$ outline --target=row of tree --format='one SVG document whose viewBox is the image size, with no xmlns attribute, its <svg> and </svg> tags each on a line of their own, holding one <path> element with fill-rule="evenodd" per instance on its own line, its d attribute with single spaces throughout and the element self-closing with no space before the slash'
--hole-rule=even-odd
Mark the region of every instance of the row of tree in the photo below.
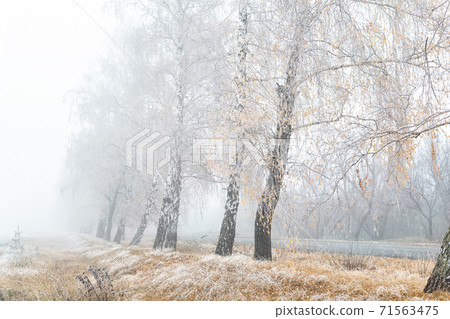
<svg viewBox="0 0 450 319">
<path fill-rule="evenodd" d="M 121 242 L 127 222 L 138 224 L 131 244 L 138 244 L 147 229 L 157 222 L 154 249 L 176 248 L 179 216 L 207 196 L 213 184 L 225 185 L 225 208 L 216 254 L 231 255 L 236 233 L 236 217 L 242 200 L 246 199 L 255 205 L 255 259 L 271 260 L 272 226 L 275 214 L 283 214 L 289 234 L 295 233 L 291 228 L 316 229 L 317 235 L 342 234 L 338 227 L 351 233 L 352 239 L 374 236 L 380 238 L 395 221 L 408 219 L 410 210 L 417 211 L 429 239 L 435 239 L 436 221 L 448 221 L 448 160 L 443 138 L 450 113 L 448 109 L 449 50 L 448 2 L 334 0 L 330 1 L 289 0 L 251 1 L 136 0 L 109 3 L 122 23 L 113 35 L 114 48 L 95 65 L 80 88 L 73 91 L 79 130 L 69 146 L 67 183 L 82 201 L 99 203 L 105 207 L 98 223 L 97 236 L 110 241 L 114 222 L 119 223 L 114 241 Z M 154 155 L 159 158 L 170 155 L 167 165 L 157 168 L 152 179 L 145 172 L 148 166 L 136 170 L 125 165 L 127 140 L 146 127 L 171 137 L 169 152 L 163 149 Z M 195 165 L 191 151 L 195 139 L 210 138 L 237 142 L 228 148 L 228 163 L 201 156 L 202 166 Z M 441 277 L 448 265 L 439 267 Z M 424 143 L 418 143 L 421 136 L 428 136 Z M 137 165 L 139 153 L 132 160 Z M 416 153 L 419 144 L 424 148 Z"/>
<path fill-rule="evenodd" d="M 447 144 L 427 138 L 423 140 L 414 157 L 414 162 L 407 169 L 408 178 L 402 187 L 393 180 L 391 170 L 387 167 L 385 159 L 377 157 L 364 158 L 355 169 L 346 173 L 341 182 L 336 186 L 334 195 L 317 208 L 316 197 L 323 196 L 331 185 L 325 182 L 320 188 L 312 187 L 307 183 L 298 183 L 297 187 L 305 189 L 301 192 L 286 191 L 285 198 L 281 198 L 281 203 L 292 218 L 283 214 L 282 218 L 274 222 L 277 234 L 287 233 L 298 238 L 306 237 L 351 240 L 382 240 L 421 237 L 430 241 L 440 240 L 446 231 L 450 216 L 447 203 L 450 199 L 450 178 L 448 169 L 450 150 Z M 338 171 L 336 175 L 344 176 L 342 171 Z"/>
</svg>

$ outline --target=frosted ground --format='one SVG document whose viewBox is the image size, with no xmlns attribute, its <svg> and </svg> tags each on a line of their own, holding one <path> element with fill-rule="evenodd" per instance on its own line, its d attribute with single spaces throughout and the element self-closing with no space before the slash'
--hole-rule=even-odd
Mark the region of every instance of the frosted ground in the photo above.
<svg viewBox="0 0 450 319">
<path fill-rule="evenodd" d="M 107 300 L 313 300 L 450 300 L 450 294 L 442 292 L 423 295 L 422 291 L 435 261 L 352 256 L 297 252 L 275 249 L 273 262 L 255 261 L 252 257 L 253 252 L 250 246 L 237 245 L 234 256 L 222 257 L 214 255 L 214 244 L 191 241 L 180 241 L 177 251 L 156 251 L 150 248 L 152 243 L 144 241 L 141 247 L 131 247 L 111 243 L 88 236 L 71 235 L 64 238 L 25 238 L 23 255 L 14 254 L 5 242 L 0 247 L 0 298 L 6 300 L 97 300 L 99 294 L 89 293 L 76 277 L 84 272 L 97 290 L 96 282 L 87 267 L 104 268 L 110 276 L 112 287 L 107 296 Z M 349 266 L 353 261 L 356 265 L 351 271 Z"/>
</svg>

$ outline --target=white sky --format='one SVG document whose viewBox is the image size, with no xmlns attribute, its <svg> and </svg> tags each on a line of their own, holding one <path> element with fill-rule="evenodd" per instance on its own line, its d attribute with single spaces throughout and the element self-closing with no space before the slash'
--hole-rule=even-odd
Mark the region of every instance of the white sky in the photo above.
<svg viewBox="0 0 450 319">
<path fill-rule="evenodd" d="M 16 226 L 20 225 L 26 235 L 48 231 L 56 226 L 64 212 L 58 211 L 55 205 L 59 191 L 56 185 L 62 167 L 67 139 L 70 130 L 68 102 L 64 102 L 64 95 L 80 82 L 82 74 L 87 70 L 89 61 L 93 61 L 104 49 L 109 42 L 105 35 L 72 0 L 0 1 L 0 238 L 11 237 Z M 102 12 L 103 0 L 76 0 L 103 27 L 110 31 L 113 22 Z"/>
</svg>

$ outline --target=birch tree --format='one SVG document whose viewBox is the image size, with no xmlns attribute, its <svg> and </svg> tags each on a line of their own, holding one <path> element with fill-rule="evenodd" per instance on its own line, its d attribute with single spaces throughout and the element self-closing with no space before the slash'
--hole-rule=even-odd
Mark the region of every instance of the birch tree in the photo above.
<svg viewBox="0 0 450 319">
<path fill-rule="evenodd" d="M 220 231 L 218 243 L 216 247 L 215 253 L 224 256 L 231 255 L 236 232 L 236 218 L 239 206 L 240 196 L 240 174 L 242 163 L 243 152 L 242 142 L 243 134 L 239 133 L 237 139 L 237 145 L 233 163 L 235 165 L 229 177 L 229 182 L 227 188 L 227 197 L 225 207 L 225 212 Z M 246 91 L 245 87 L 247 79 L 246 69 L 248 46 L 247 40 L 248 16 L 248 0 L 240 0 L 238 11 L 239 18 L 237 42 L 237 52 L 238 57 L 237 72 L 235 79 L 236 95 L 236 101 L 234 106 L 237 112 L 237 119 L 241 116 L 239 113 L 245 107 L 246 99 Z M 240 123 L 235 123 L 235 124 L 239 131 Z"/>
<path fill-rule="evenodd" d="M 157 178 L 153 179 L 152 187 L 150 191 L 147 196 L 147 203 L 146 201 L 145 211 L 141 218 L 139 226 L 132 240 L 131 239 L 130 245 L 138 245 L 140 242 L 144 234 L 147 229 L 149 220 L 151 213 L 151 212 L 154 208 L 155 204 L 155 200 L 157 191 Z"/>
<path fill-rule="evenodd" d="M 136 61 L 140 59 L 137 55 L 132 59 L 113 48 L 109 50 L 92 65 L 92 69 L 84 75 L 82 84 L 71 92 L 70 96 L 74 102 L 73 119 L 79 129 L 71 138 L 67 158 L 67 167 L 71 173 L 68 183 L 81 194 L 87 194 L 81 204 L 87 204 L 83 201 L 92 201 L 98 207 L 99 215 L 99 220 L 96 233 L 97 237 L 110 240 L 116 218 L 120 222 L 124 196 L 125 184 L 144 186 L 149 183 L 145 174 L 137 173 L 125 166 L 125 142 L 131 136 L 145 123 L 157 121 L 159 114 L 155 111 L 149 116 L 151 108 L 143 103 L 146 88 L 150 81 L 147 75 L 143 73 Z M 119 31 L 113 36 L 130 52 L 134 52 L 136 47 L 141 47 L 142 41 L 138 36 L 140 30 L 132 26 Z M 130 210 L 125 217 L 132 216 L 134 212 Z M 134 202 L 138 198 L 132 198 L 129 202 Z"/>
<path fill-rule="evenodd" d="M 278 12 L 290 12 L 284 19 L 292 21 L 292 17 L 303 8 L 303 14 L 291 27 L 294 41 L 290 42 L 290 56 L 286 59 L 284 83 L 278 87 L 278 104 L 276 138 L 285 137 L 288 141 L 292 134 L 298 132 L 306 133 L 314 128 L 318 134 L 314 142 L 323 160 L 322 167 L 326 166 L 332 155 L 328 149 L 335 153 L 341 152 L 348 155 L 346 172 L 365 157 L 386 152 L 391 156 L 390 164 L 399 176 L 404 174 L 416 146 L 411 139 L 447 124 L 448 112 L 443 102 L 448 94 L 444 82 L 435 83 L 438 78 L 448 79 L 445 63 L 448 34 L 446 28 L 447 11 L 445 5 L 435 5 L 431 2 L 421 7 L 412 2 L 396 4 L 344 1 L 333 3 L 302 3 L 293 8 L 283 2 L 279 2 Z M 286 160 L 289 150 L 289 143 L 276 141 L 275 147 L 269 152 L 267 164 L 268 175 L 256 216 L 255 229 L 255 257 L 259 259 L 270 259 L 270 226 L 279 198 L 283 177 L 286 173 Z M 433 35 L 435 45 L 430 45 L 428 35 Z M 427 66 L 432 67 L 435 77 L 431 77 Z M 297 97 L 299 112 L 291 111 L 296 104 Z M 299 67 L 299 54 L 302 62 Z"/>
<path fill-rule="evenodd" d="M 131 1 L 133 7 L 131 16 L 140 16 L 143 28 L 149 41 L 147 45 L 158 49 L 146 56 L 151 68 L 160 74 L 159 81 L 154 81 L 154 90 L 151 94 L 170 119 L 171 125 L 166 126 L 161 130 L 172 138 L 169 163 L 157 232 L 154 244 L 155 249 L 169 248 L 176 249 L 178 222 L 179 218 L 184 166 L 182 162 L 187 160 L 182 158 L 186 147 L 191 146 L 192 133 L 198 124 L 199 110 L 209 104 L 204 98 L 205 92 L 210 71 L 206 67 L 208 61 L 212 55 L 209 38 L 214 29 L 215 5 L 214 1 L 154 0 L 145 1 Z"/>
</svg>

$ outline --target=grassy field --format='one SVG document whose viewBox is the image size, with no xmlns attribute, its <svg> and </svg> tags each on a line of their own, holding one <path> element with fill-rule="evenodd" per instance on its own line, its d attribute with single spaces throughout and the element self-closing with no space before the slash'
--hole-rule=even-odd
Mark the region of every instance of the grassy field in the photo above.
<svg viewBox="0 0 450 319">
<path fill-rule="evenodd" d="M 214 245 L 189 241 L 179 241 L 178 251 L 154 251 L 147 241 L 140 247 L 130 247 L 113 244 L 87 236 L 74 235 L 67 238 L 43 238 L 25 239 L 25 252 L 21 255 L 12 255 L 4 246 L 0 248 L 0 300 L 230 300 L 450 300 L 450 293 L 423 294 L 422 290 L 435 262 L 424 260 L 412 260 L 296 252 L 274 249 L 274 260 L 270 262 L 255 261 L 252 257 L 252 246 L 237 246 L 233 256 L 221 257 L 214 255 Z M 88 270 L 89 266 L 106 269 L 110 279 L 98 281 Z M 92 286 L 92 290 L 75 277 L 84 273 Z"/>
</svg>

